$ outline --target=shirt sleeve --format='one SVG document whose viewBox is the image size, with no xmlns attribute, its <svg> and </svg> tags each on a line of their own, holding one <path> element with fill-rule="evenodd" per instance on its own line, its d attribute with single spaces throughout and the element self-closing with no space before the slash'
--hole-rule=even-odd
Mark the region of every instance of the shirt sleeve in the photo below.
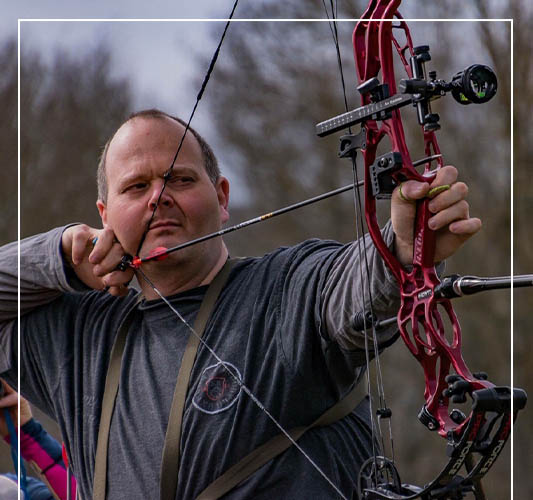
<svg viewBox="0 0 533 500">
<path fill-rule="evenodd" d="M 77 278 L 63 260 L 61 248 L 61 238 L 66 226 L 27 238 L 20 241 L 20 312 L 21 316 L 41 306 L 52 302 L 66 292 L 89 290 Z M 0 248 L 0 373 L 5 372 L 12 367 L 12 354 L 15 350 L 18 311 L 18 280 L 19 246 L 18 242 L 13 242 Z"/>
<path fill-rule="evenodd" d="M 264 289 L 264 293 L 269 295 L 268 317 L 276 318 L 276 324 L 272 328 L 279 332 L 280 351 L 289 371 L 316 387 L 328 387 L 328 393 L 335 394 L 337 399 L 347 392 L 362 375 L 366 362 L 364 334 L 355 330 L 353 326 L 353 316 L 360 311 L 364 311 L 368 293 L 362 289 L 366 282 L 366 270 L 361 274 L 360 259 L 362 267 L 368 262 L 374 314 L 379 318 L 388 318 L 396 313 L 400 298 L 397 284 L 394 277 L 388 271 L 369 237 L 365 237 L 361 242 L 361 253 L 358 241 L 345 244 L 328 240 L 310 240 L 272 254 L 267 263 L 265 275 L 276 275 L 274 287 Z M 379 344 L 383 347 L 395 339 L 396 327 L 380 331 Z M 384 229 L 385 239 L 390 245 L 393 241 L 392 228 L 388 224 Z"/>
<path fill-rule="evenodd" d="M 345 351 L 365 350 L 365 333 L 354 329 L 353 318 L 356 313 L 368 311 L 371 307 L 375 317 L 382 320 L 395 315 L 400 305 L 400 293 L 398 284 L 376 249 L 368 233 L 362 240 L 352 242 L 341 249 L 328 269 L 327 276 L 321 290 L 320 314 L 327 336 L 336 341 Z M 378 341 L 380 345 L 388 344 L 397 332 L 396 324 L 378 331 Z M 392 248 L 394 236 L 390 221 L 382 230 L 383 237 L 388 246 Z"/>
<path fill-rule="evenodd" d="M 31 463 L 43 482 L 27 476 L 27 489 L 31 499 L 48 500 L 58 499 L 63 500 L 67 499 L 67 472 L 62 457 L 62 450 L 60 444 L 48 434 L 39 422 L 32 418 L 21 427 L 20 442 L 21 457 L 26 461 Z M 71 480 L 71 498 L 76 498 L 76 480 L 72 475 Z M 10 445 L 10 437 L 6 436 L 5 441 Z"/>
<path fill-rule="evenodd" d="M 21 454 L 23 459 L 33 464 L 40 476 L 44 479 L 50 490 L 54 492 L 59 499 L 63 500 L 67 498 L 67 473 L 65 465 L 62 459 L 62 452 L 60 444 L 47 433 L 40 423 L 32 419 L 21 427 Z M 71 489 L 72 493 L 71 498 L 75 498 L 76 480 L 71 476 Z"/>
</svg>

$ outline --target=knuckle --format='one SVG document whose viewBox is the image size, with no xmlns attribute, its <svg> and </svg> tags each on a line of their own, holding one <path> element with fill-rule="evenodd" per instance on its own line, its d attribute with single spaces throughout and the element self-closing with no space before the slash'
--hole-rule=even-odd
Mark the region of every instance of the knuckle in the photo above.
<svg viewBox="0 0 533 500">
<path fill-rule="evenodd" d="M 451 165 L 448 165 L 442 168 L 443 172 L 444 173 L 455 179 L 457 179 L 458 175 L 458 171 L 456 167 Z"/>
<path fill-rule="evenodd" d="M 456 182 L 453 186 L 457 193 L 463 198 L 467 196 L 469 191 L 468 185 L 463 182 Z"/>
<path fill-rule="evenodd" d="M 469 214 L 469 205 L 467 201 L 465 200 L 461 200 L 458 205 L 460 210 L 460 212 L 464 218 L 467 218 Z"/>
</svg>

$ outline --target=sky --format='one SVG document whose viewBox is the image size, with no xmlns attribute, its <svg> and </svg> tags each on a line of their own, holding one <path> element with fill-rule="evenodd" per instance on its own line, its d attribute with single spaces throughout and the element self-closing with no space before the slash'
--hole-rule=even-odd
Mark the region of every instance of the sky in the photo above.
<svg viewBox="0 0 533 500">
<path fill-rule="evenodd" d="M 77 0 L 22 0 L 18 1 L 0 0 L 2 11 L 0 18 L 0 43 L 9 37 L 17 37 L 18 19 L 26 19 L 20 22 L 20 42 L 22 50 L 38 50 L 46 61 L 50 61 L 58 49 L 82 56 L 100 44 L 105 44 L 111 52 L 114 71 L 113 76 L 127 78 L 132 88 L 136 110 L 155 107 L 186 118 L 192 109 L 199 85 L 198 76 L 205 73 L 206 68 L 198 68 L 198 61 L 205 61 L 214 53 L 217 41 L 209 32 L 214 29 L 222 32 L 225 22 L 192 21 L 192 19 L 223 19 L 227 17 L 235 0 L 106 0 L 81 1 Z M 200 106 L 193 125 L 209 138 L 210 124 Z M 82 21 L 86 19 L 182 19 L 170 22 L 157 21 L 129 22 Z M 71 21 L 54 21 L 50 19 L 70 19 Z M 241 190 L 235 189 L 233 194 L 238 194 Z M 222 46 L 221 58 L 225 54 Z"/>
<path fill-rule="evenodd" d="M 0 43 L 9 38 L 16 38 L 20 19 L 20 46 L 23 54 L 26 49 L 39 51 L 45 61 L 50 62 L 59 49 L 81 57 L 102 43 L 111 51 L 114 70 L 112 77 L 127 77 L 132 88 L 136 110 L 156 107 L 183 117 L 189 117 L 200 84 L 194 78 L 205 73 L 207 68 L 198 68 L 198 61 L 205 61 L 214 53 L 218 37 L 209 36 L 209 31 L 214 29 L 222 33 L 225 23 L 216 19 L 226 19 L 231 11 L 234 0 L 196 0 L 192 2 L 161 0 L 122 0 L 85 2 L 68 0 L 13 1 L 1 0 L 2 12 L 0 19 Z M 209 136 L 209 121 L 203 118 L 201 106 L 194 120 L 194 126 Z M 176 19 L 176 21 L 123 21 L 126 19 Z M 215 19 L 215 21 L 191 21 L 191 19 Z M 121 21 L 95 21 L 102 19 L 121 19 Z M 71 21 L 56 21 L 62 19 Z"/>
<path fill-rule="evenodd" d="M 152 22 L 116 22 L 110 23 L 90 22 L 21 21 L 21 47 L 31 47 L 39 50 L 47 59 L 60 47 L 74 53 L 82 53 L 100 43 L 105 42 L 111 50 L 117 75 L 133 76 L 131 80 L 142 104 L 147 95 L 157 99 L 159 106 L 170 104 L 177 91 L 186 92 L 188 86 L 182 75 L 191 74 L 198 52 L 212 53 L 215 47 L 205 43 L 209 22 L 174 22 L 170 23 Z M 88 2 L 57 0 L 10 2 L 4 0 L 0 22 L 0 40 L 17 34 L 17 19 L 109 19 L 124 18 L 128 19 L 157 18 L 226 18 L 234 0 L 181 2 L 162 0 L 140 1 L 115 0 L 111 2 L 99 0 Z M 175 56 L 179 50 L 179 61 Z"/>
</svg>

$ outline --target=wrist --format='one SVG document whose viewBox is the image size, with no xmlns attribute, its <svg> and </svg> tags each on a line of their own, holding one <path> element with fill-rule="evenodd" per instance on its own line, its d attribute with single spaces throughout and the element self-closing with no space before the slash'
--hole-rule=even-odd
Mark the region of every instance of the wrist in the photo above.
<svg viewBox="0 0 533 500">
<path fill-rule="evenodd" d="M 395 235 L 393 241 L 393 245 L 392 250 L 394 254 L 398 260 L 404 267 L 407 266 L 412 265 L 413 261 L 413 247 L 412 243 L 406 243 L 401 240 Z"/>
</svg>

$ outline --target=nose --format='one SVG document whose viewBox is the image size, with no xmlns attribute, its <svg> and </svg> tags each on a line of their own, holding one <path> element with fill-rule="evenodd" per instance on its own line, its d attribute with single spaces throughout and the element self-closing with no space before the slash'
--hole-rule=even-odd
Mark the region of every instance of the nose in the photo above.
<svg viewBox="0 0 533 500">
<path fill-rule="evenodd" d="M 162 206 L 169 207 L 173 205 L 174 201 L 168 192 L 164 189 L 164 185 L 163 181 L 154 183 L 149 200 L 149 206 L 151 210 L 154 210 L 156 206 Z"/>
</svg>

